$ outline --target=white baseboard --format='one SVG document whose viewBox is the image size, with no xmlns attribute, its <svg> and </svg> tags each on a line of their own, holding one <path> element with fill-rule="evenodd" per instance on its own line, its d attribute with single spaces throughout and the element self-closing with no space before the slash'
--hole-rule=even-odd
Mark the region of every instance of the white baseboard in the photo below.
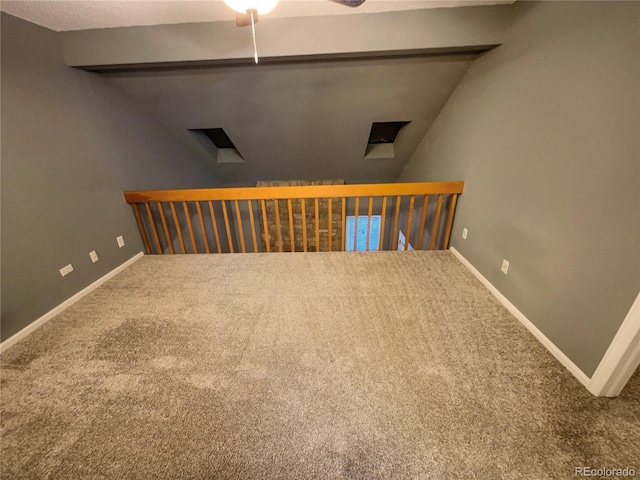
<svg viewBox="0 0 640 480">
<path fill-rule="evenodd" d="M 640 293 L 639 293 L 610 345 L 593 375 L 591 379 L 590 392 L 598 396 L 614 397 L 620 394 L 623 388 L 640 364 Z"/>
<path fill-rule="evenodd" d="M 449 250 L 457 257 L 459 261 L 469 269 L 473 275 L 477 277 L 494 296 L 546 347 L 552 355 L 576 377 L 583 385 L 589 389 L 591 380 L 580 368 L 576 365 L 547 337 L 521 312 L 503 295 L 464 257 L 453 246 Z"/>
<path fill-rule="evenodd" d="M 27 326 L 1 343 L 0 344 L 0 353 L 13 345 L 66 309 L 110 279 L 128 267 L 143 256 L 144 252 L 140 252 L 122 264 L 106 274 L 51 310 L 43 315 Z"/>
</svg>

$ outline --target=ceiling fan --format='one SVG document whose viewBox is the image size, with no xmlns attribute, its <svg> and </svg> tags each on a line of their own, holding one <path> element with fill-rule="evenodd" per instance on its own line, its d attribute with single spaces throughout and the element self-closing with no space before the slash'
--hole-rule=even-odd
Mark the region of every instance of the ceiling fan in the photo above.
<svg viewBox="0 0 640 480">
<path fill-rule="evenodd" d="M 236 12 L 236 26 L 241 27 L 251 25 L 252 29 L 254 52 L 254 60 L 257 65 L 258 57 L 255 30 L 255 23 L 257 23 L 259 16 L 266 14 L 273 10 L 280 0 L 224 0 L 225 3 Z M 330 0 L 332 2 L 354 8 L 362 4 L 367 0 Z"/>
<path fill-rule="evenodd" d="M 225 3 L 236 12 L 236 26 L 241 27 L 252 25 L 253 18 L 253 24 L 257 23 L 259 16 L 266 14 L 273 10 L 280 0 L 224 0 Z M 328 0 L 348 7 L 354 8 L 363 4 L 367 0 Z"/>
</svg>

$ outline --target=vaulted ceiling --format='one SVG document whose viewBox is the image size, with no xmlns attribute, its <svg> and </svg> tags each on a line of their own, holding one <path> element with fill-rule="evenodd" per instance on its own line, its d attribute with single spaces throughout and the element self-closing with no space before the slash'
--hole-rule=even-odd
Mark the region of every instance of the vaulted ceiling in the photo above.
<svg viewBox="0 0 640 480">
<path fill-rule="evenodd" d="M 354 182 L 394 180 L 423 137 L 471 61 L 471 55 L 430 58 L 364 60 L 287 65 L 267 65 L 256 68 L 249 66 L 114 74 L 110 77 L 215 170 L 217 177 L 229 184 L 251 184 L 257 180 L 339 178 Z M 372 122 L 407 121 L 412 121 L 401 132 L 396 142 L 395 159 L 366 160 L 364 156 Z M 242 164 L 217 164 L 215 158 L 215 151 L 200 142 L 188 129 L 223 128 L 246 161 Z"/>
<path fill-rule="evenodd" d="M 59 35 L 69 65 L 103 75 L 133 98 L 201 161 L 207 164 L 224 185 L 250 185 L 260 180 L 342 178 L 349 182 L 394 181 L 476 56 L 500 44 L 510 16 L 509 5 L 425 9 L 439 2 L 367 1 L 359 11 L 323 0 L 283 2 L 270 18 L 261 18 L 256 30 L 260 64 L 254 65 L 250 30 L 236 27 L 231 12 L 219 2 L 194 2 L 188 0 L 167 2 L 3 2 L 1 9 L 63 32 Z M 372 122 L 410 121 L 396 139 L 394 159 L 364 159 Z M 242 163 L 218 163 L 217 147 L 191 130 L 223 127 L 246 162 Z M 115 3 L 132 13 L 128 18 L 114 11 Z M 197 23 L 182 23 L 194 15 L 200 15 Z M 119 28 L 85 30 L 96 25 Z M 212 9 L 202 16 L 203 3 Z M 86 12 L 101 11 L 97 19 Z"/>
</svg>

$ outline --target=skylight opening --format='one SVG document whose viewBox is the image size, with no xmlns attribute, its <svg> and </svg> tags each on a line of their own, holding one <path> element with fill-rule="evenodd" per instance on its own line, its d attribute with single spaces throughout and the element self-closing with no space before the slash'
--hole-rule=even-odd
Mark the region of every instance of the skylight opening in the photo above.
<svg viewBox="0 0 640 480">
<path fill-rule="evenodd" d="M 394 144 L 401 129 L 411 122 L 409 121 L 395 121 L 391 122 L 374 122 L 372 125 L 364 158 L 371 159 L 391 159 L 395 158 L 395 153 Z"/>
<path fill-rule="evenodd" d="M 368 143 L 371 144 L 375 144 L 394 143 L 399 132 L 403 127 L 410 123 L 410 121 L 398 121 L 394 122 L 373 122 Z"/>
<path fill-rule="evenodd" d="M 222 128 L 213 128 L 209 129 L 201 129 L 202 132 L 214 143 L 217 148 L 236 148 L 233 142 Z"/>
<path fill-rule="evenodd" d="M 206 129 L 194 129 L 190 131 L 198 137 L 201 144 L 209 144 L 205 146 L 216 159 L 216 163 L 220 164 L 237 163 L 245 163 L 244 159 L 235 146 L 235 145 L 223 128 L 210 128 Z M 216 148 L 211 147 L 211 142 Z"/>
</svg>

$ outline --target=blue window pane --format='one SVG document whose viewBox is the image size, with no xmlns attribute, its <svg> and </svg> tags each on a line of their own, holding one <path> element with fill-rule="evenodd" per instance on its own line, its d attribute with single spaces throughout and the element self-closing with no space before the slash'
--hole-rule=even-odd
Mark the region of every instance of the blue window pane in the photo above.
<svg viewBox="0 0 640 480">
<path fill-rule="evenodd" d="M 358 216 L 357 229 L 358 227 L 356 251 L 366 251 L 367 232 L 369 217 L 365 216 Z M 381 216 L 377 215 L 378 216 L 371 216 L 369 248 L 370 251 L 376 251 L 379 249 L 380 231 Z M 347 216 L 346 223 L 346 251 L 354 251 L 354 232 L 355 216 Z"/>
</svg>

